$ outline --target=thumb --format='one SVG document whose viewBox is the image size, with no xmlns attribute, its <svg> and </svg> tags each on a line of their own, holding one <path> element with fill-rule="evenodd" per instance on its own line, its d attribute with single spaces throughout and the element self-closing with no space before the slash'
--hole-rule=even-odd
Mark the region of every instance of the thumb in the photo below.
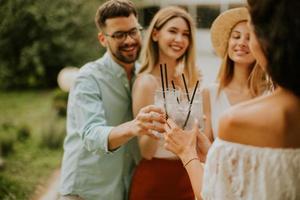
<svg viewBox="0 0 300 200">
<path fill-rule="evenodd" d="M 199 124 L 199 123 L 198 119 L 195 119 L 193 126 L 193 130 L 198 130 Z"/>
<path fill-rule="evenodd" d="M 193 135 L 195 140 L 196 140 L 199 130 L 198 128 L 199 126 L 199 121 L 196 119 L 193 125 L 192 132 Z"/>
</svg>

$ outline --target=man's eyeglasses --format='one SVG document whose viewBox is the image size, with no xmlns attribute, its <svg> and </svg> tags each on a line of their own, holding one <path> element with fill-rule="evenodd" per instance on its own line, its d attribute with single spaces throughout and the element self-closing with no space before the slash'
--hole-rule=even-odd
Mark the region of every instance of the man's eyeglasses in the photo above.
<svg viewBox="0 0 300 200">
<path fill-rule="evenodd" d="M 134 28 L 128 31 L 118 31 L 110 35 L 106 33 L 104 33 L 104 35 L 112 38 L 119 42 L 121 42 L 125 41 L 128 35 L 133 39 L 138 39 L 138 38 L 140 35 L 140 31 L 144 30 L 141 28 L 143 27 L 137 27 L 139 28 Z"/>
</svg>

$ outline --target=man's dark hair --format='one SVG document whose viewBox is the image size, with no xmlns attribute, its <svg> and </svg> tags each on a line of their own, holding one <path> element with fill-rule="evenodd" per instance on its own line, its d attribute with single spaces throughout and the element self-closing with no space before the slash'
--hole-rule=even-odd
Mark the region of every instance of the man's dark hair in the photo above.
<svg viewBox="0 0 300 200">
<path fill-rule="evenodd" d="M 135 8 L 135 6 L 132 1 L 126 0 L 109 0 L 107 1 L 99 7 L 96 13 L 95 20 L 96 25 L 99 30 L 102 30 L 106 25 L 106 20 L 110 18 L 121 17 L 128 17 L 132 14 L 137 17 L 137 12 Z"/>
<path fill-rule="evenodd" d="M 300 0 L 276 0 L 278 1 L 271 0 L 248 0 L 250 14 L 255 33 L 268 61 L 267 70 L 275 83 L 289 90 L 298 96 L 300 96 L 300 37 L 299 31 L 300 29 Z"/>
</svg>

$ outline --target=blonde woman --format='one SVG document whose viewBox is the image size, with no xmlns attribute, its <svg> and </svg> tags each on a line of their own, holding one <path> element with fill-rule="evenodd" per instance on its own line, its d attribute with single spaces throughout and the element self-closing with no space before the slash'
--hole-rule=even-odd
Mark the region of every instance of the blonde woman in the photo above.
<svg viewBox="0 0 300 200">
<path fill-rule="evenodd" d="M 262 94 L 266 88 L 266 76 L 262 69 L 257 65 L 254 57 L 249 48 L 250 31 L 247 25 L 248 13 L 246 8 L 235 8 L 227 11 L 218 16 L 211 27 L 211 37 L 213 46 L 218 56 L 223 60 L 219 71 L 217 84 L 213 84 L 203 90 L 203 99 L 204 113 L 206 117 L 205 128 L 205 133 L 212 142 L 217 136 L 219 119 L 222 113 L 230 107 L 236 104 L 249 100 Z"/>
<path fill-rule="evenodd" d="M 167 7 L 160 10 L 153 19 L 149 27 L 145 40 L 144 47 L 142 50 L 142 61 L 140 73 L 133 87 L 132 97 L 133 101 L 133 112 L 135 116 L 141 108 L 154 103 L 154 97 L 155 91 L 162 88 L 160 70 L 160 64 L 166 64 L 167 68 L 168 84 L 171 87 L 173 81 L 176 88 L 184 91 L 184 84 L 181 76 L 183 72 L 187 82 L 187 86 L 191 89 L 196 83 L 199 78 L 198 71 L 195 64 L 195 25 L 190 15 L 184 10 L 178 7 Z M 164 200 L 168 199 L 187 200 L 194 200 L 194 196 L 188 176 L 180 160 L 173 154 L 163 148 L 163 140 L 147 136 L 145 137 L 139 137 L 139 145 L 143 159 L 137 167 L 132 180 L 130 196 L 130 200 L 154 200 Z"/>
</svg>

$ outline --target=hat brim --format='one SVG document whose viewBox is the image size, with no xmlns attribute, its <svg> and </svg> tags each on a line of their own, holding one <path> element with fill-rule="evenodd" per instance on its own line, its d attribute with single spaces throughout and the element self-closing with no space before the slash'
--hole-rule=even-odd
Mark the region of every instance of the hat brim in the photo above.
<svg viewBox="0 0 300 200">
<path fill-rule="evenodd" d="M 220 14 L 214 21 L 212 25 L 210 30 L 211 34 L 211 39 L 213 47 L 216 53 L 219 57 L 224 58 L 225 55 L 227 51 L 228 41 L 231 32 L 235 25 L 242 21 L 247 21 L 248 19 L 248 12 L 247 8 L 243 7 L 239 7 L 241 8 L 236 8 L 228 10 Z"/>
</svg>

